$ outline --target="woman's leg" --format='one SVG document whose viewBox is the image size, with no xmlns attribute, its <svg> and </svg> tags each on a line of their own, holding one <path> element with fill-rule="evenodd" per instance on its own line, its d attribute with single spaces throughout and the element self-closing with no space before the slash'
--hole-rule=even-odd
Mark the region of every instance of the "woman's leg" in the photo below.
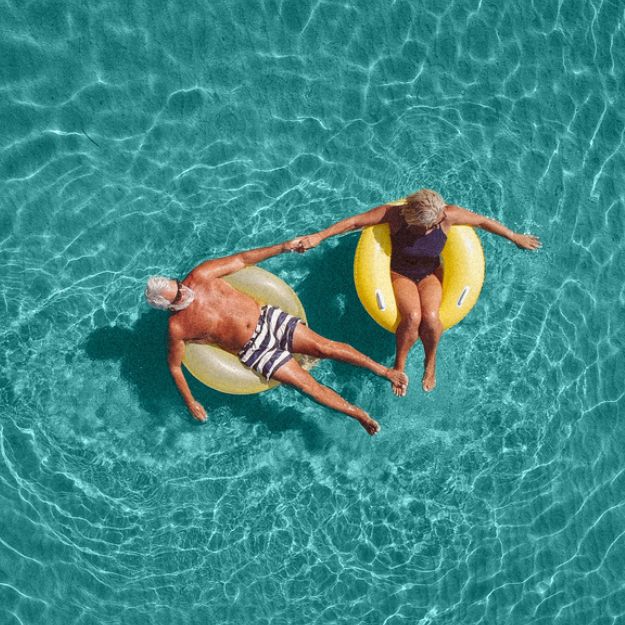
<svg viewBox="0 0 625 625">
<path fill-rule="evenodd" d="M 421 322 L 421 297 L 417 284 L 409 278 L 391 271 L 391 276 L 397 305 L 401 320 L 396 331 L 396 350 L 395 369 L 404 372 L 408 353 L 419 337 L 419 329 Z M 401 396 L 406 395 L 406 389 L 394 388 L 395 394 Z"/>
<path fill-rule="evenodd" d="M 422 279 L 418 284 L 421 306 L 421 323 L 419 331 L 425 353 L 424 372 L 422 382 L 423 390 L 427 392 L 432 391 L 436 385 L 436 355 L 437 349 L 443 329 L 439 316 L 439 311 L 442 298 L 442 292 L 441 275 L 433 274 Z"/>
</svg>

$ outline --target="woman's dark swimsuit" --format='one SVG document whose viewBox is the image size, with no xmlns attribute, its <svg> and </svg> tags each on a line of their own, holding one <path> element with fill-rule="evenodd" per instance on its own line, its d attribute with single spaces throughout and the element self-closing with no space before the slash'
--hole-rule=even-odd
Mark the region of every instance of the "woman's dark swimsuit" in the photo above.
<svg viewBox="0 0 625 625">
<path fill-rule="evenodd" d="M 433 273 L 440 265 L 440 255 L 447 240 L 447 236 L 439 224 L 432 232 L 424 235 L 416 234 L 405 222 L 396 233 L 391 233 L 392 250 L 391 259 L 391 270 L 407 277 L 417 283 L 425 277 Z"/>
</svg>

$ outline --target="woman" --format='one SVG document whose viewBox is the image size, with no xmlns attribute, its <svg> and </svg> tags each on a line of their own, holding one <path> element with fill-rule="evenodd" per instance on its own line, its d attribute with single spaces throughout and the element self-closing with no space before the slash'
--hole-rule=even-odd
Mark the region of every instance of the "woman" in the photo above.
<svg viewBox="0 0 625 625">
<path fill-rule="evenodd" d="M 436 352 L 443 328 L 438 315 L 442 296 L 442 270 L 439 257 L 445 244 L 449 228 L 454 225 L 466 225 L 480 228 L 508 239 L 522 249 L 535 250 L 542 246 L 536 236 L 515 233 L 498 222 L 455 205 L 448 205 L 438 193 L 428 189 L 423 189 L 405 198 L 403 203 L 384 204 L 361 214 L 344 219 L 317 233 L 295 239 L 296 250 L 302 252 L 317 246 L 326 238 L 377 224 L 389 223 L 392 243 L 391 268 L 391 277 L 401 321 L 396 332 L 396 351 L 395 368 L 404 372 L 408 351 L 420 337 L 424 347 L 425 357 L 422 390 L 429 392 L 435 388 Z M 398 386 L 393 389 L 397 396 L 406 395 L 406 389 Z"/>
</svg>

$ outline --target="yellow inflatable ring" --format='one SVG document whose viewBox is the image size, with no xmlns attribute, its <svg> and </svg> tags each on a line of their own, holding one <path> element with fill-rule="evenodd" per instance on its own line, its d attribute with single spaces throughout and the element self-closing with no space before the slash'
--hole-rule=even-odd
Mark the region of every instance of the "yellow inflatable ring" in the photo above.
<svg viewBox="0 0 625 625">
<path fill-rule="evenodd" d="M 241 363 L 237 356 L 214 345 L 188 342 L 185 349 L 184 364 L 191 374 L 206 385 L 221 392 L 232 394 L 250 394 L 262 392 L 279 385 L 275 380 L 269 381 Z M 276 276 L 256 266 L 251 266 L 223 278 L 238 290 L 249 295 L 260 304 L 270 304 L 300 318 L 306 323 L 305 311 L 295 292 L 286 283 Z M 311 359 L 296 354 L 296 359 L 308 369 L 311 364 Z"/>
<path fill-rule="evenodd" d="M 485 262 L 482 247 L 479 239 L 473 228 L 466 226 L 452 226 L 449 231 L 447 241 L 441 255 L 443 270 L 443 294 L 439 313 L 444 329 L 449 329 L 463 319 L 477 302 L 484 280 Z M 391 238 L 388 223 L 363 229 L 356 251 L 354 266 L 354 277 L 357 293 L 365 309 L 378 324 L 394 333 L 400 321 L 390 275 Z"/>
</svg>

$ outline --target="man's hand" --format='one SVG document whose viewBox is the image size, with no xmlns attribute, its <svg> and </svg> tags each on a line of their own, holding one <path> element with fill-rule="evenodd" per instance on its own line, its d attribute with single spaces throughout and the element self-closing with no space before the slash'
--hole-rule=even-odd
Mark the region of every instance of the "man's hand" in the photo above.
<svg viewBox="0 0 625 625">
<path fill-rule="evenodd" d="M 319 234 L 313 234 L 295 238 L 287 243 L 290 247 L 291 251 L 295 251 L 301 253 L 316 247 L 321 243 L 322 239 Z"/>
<path fill-rule="evenodd" d="M 207 419 L 207 415 L 206 411 L 202 405 L 198 401 L 193 400 L 188 404 L 188 408 L 194 418 L 201 422 L 205 422 Z"/>
<path fill-rule="evenodd" d="M 540 240 L 536 236 L 527 234 L 515 234 L 513 240 L 513 241 L 519 248 L 529 250 L 536 250 L 542 247 Z"/>
<path fill-rule="evenodd" d="M 304 251 L 299 249 L 300 245 L 300 239 L 299 238 L 284 242 L 282 245 L 282 252 L 295 252 Z"/>
</svg>

